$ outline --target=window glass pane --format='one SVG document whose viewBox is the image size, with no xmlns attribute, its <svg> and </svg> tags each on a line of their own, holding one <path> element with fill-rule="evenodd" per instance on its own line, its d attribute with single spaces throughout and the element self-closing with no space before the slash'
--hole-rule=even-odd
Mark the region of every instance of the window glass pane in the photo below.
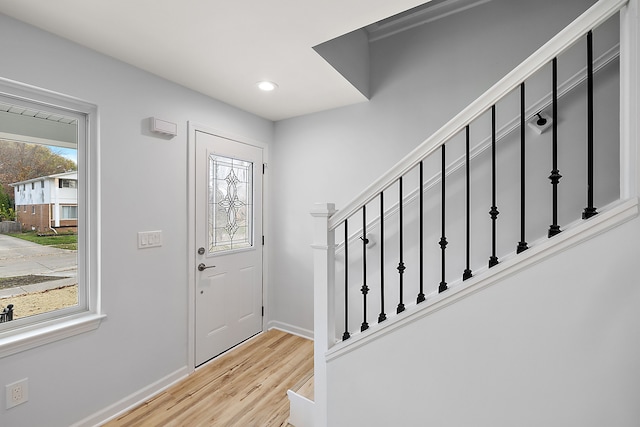
<svg viewBox="0 0 640 427">
<path fill-rule="evenodd" d="M 59 111 L 52 112 L 44 105 L 37 111 L 10 104 L 10 100 L 0 99 L 0 132 L 3 136 L 0 142 L 0 221 L 13 223 L 10 234 L 0 234 L 0 315 L 0 323 L 17 320 L 79 306 L 77 273 L 78 267 L 78 125 L 77 118 L 62 116 Z"/>
<path fill-rule="evenodd" d="M 62 206 L 61 209 L 62 209 L 61 218 L 64 219 L 77 219 L 77 206 Z"/>
<path fill-rule="evenodd" d="M 253 245 L 253 191 L 252 187 L 253 175 L 253 163 L 241 160 L 215 155 L 211 155 L 209 159 L 209 178 L 208 189 L 209 211 L 209 252 L 213 253 L 250 247 Z"/>
</svg>

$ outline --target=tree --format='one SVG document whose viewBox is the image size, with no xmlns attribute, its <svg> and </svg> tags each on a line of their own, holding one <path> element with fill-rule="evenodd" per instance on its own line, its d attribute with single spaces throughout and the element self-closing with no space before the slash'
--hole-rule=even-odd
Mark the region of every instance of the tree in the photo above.
<svg viewBox="0 0 640 427">
<path fill-rule="evenodd" d="M 14 193 L 13 189 L 9 184 L 68 171 L 73 171 L 77 170 L 77 165 L 72 161 L 52 151 L 48 146 L 11 141 L 0 140 L 0 183 L 5 194 L 8 194 L 13 206 L 14 200 Z"/>
<path fill-rule="evenodd" d="M 12 199 L 8 193 L 4 190 L 4 185 L 0 185 L 0 221 L 11 221 L 15 220 L 15 214 L 14 205 Z"/>
</svg>

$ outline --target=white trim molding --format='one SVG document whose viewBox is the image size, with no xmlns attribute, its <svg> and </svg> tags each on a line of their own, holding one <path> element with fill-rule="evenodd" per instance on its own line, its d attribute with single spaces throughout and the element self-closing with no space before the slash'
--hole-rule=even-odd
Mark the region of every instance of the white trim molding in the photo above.
<svg viewBox="0 0 640 427">
<path fill-rule="evenodd" d="M 101 307 L 101 253 L 100 150 L 99 116 L 97 105 L 77 98 L 8 79 L 0 78 L 0 95 L 15 104 L 37 109 L 45 109 L 75 118 L 77 122 L 78 143 L 76 147 L 78 155 L 78 228 L 83 231 L 78 235 L 78 305 L 14 320 L 2 324 L 0 328 L 0 358 L 60 340 L 98 328 L 105 317 Z"/>
<path fill-rule="evenodd" d="M 115 403 L 73 424 L 71 427 L 98 427 L 138 406 L 152 397 L 158 394 L 187 377 L 189 373 L 189 369 L 185 366 L 169 374 L 155 382 L 135 392 Z"/>
<path fill-rule="evenodd" d="M 627 6 L 622 9 L 620 15 L 620 109 L 620 194 L 622 198 L 640 197 L 640 151 L 638 147 L 640 143 L 640 124 L 638 118 L 640 114 L 640 85 L 638 77 L 640 73 L 640 21 L 638 0 L 629 0 Z"/>
</svg>

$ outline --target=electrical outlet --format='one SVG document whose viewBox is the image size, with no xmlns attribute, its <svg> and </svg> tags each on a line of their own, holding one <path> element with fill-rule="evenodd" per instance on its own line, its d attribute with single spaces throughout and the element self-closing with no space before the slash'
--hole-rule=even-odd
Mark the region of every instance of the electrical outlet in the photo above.
<svg viewBox="0 0 640 427">
<path fill-rule="evenodd" d="M 28 377 L 19 381 L 6 385 L 6 409 L 8 409 L 23 403 L 28 400 Z"/>
</svg>

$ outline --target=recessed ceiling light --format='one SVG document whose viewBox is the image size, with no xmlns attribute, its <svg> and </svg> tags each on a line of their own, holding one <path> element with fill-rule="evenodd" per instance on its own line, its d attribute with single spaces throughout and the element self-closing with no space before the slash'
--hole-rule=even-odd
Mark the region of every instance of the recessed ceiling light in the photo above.
<svg viewBox="0 0 640 427">
<path fill-rule="evenodd" d="M 269 81 L 261 81 L 257 83 L 258 88 L 263 91 L 272 91 L 279 87 L 278 86 L 277 84 Z"/>
</svg>

